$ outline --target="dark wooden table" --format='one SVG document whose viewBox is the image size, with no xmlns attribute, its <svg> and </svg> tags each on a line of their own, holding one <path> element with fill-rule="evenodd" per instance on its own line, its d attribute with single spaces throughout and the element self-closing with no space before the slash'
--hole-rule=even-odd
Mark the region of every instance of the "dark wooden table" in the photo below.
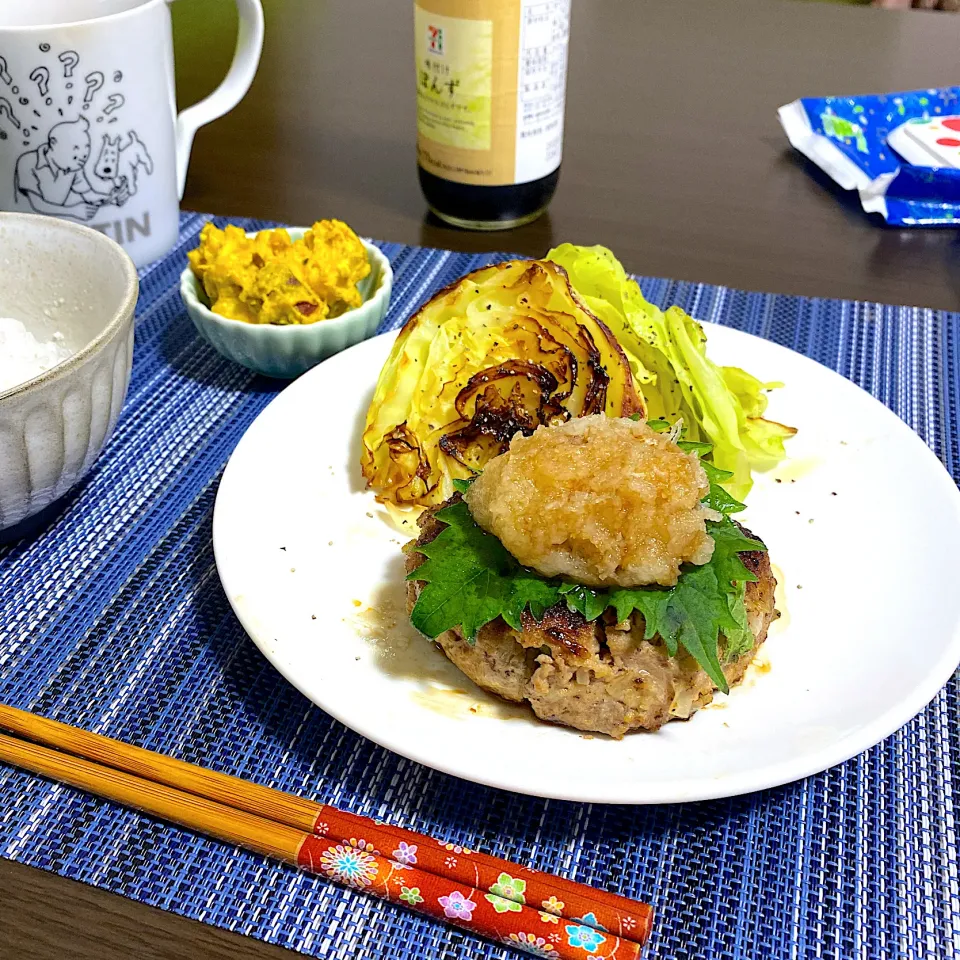
<svg viewBox="0 0 960 960">
<path fill-rule="evenodd" d="M 564 161 L 559 189 L 547 217 L 518 231 L 491 235 L 457 232 L 427 218 L 415 175 L 411 1 L 407 0 L 276 0 L 268 5 L 268 35 L 261 73 L 246 100 L 230 115 L 198 133 L 185 202 L 192 209 L 276 218 L 297 224 L 328 215 L 344 218 L 362 233 L 383 239 L 471 250 L 505 249 L 539 256 L 554 242 L 605 243 L 635 272 L 771 291 L 960 308 L 960 247 L 957 230 L 888 229 L 789 147 L 776 119 L 776 108 L 801 96 L 892 91 L 955 83 L 960 39 L 960 15 L 764 0 L 574 0 Z M 214 57 L 180 57 L 181 89 L 185 99 L 213 85 L 228 57 L 226 37 Z M 209 21 L 201 0 L 191 0 L 197 25 Z"/>
<path fill-rule="evenodd" d="M 398 0 L 267 0 L 267 38 L 262 66 L 250 94 L 232 114 L 198 133 L 184 206 L 194 209 L 304 223 L 329 215 L 343 218 L 364 234 L 390 240 L 470 250 L 512 250 L 536 256 L 556 242 L 605 243 L 632 271 L 755 289 L 960 309 L 960 246 L 954 230 L 897 230 L 884 227 L 789 149 L 775 119 L 776 107 L 802 95 L 878 92 L 955 83 L 960 15 L 900 12 L 778 0 L 575 0 L 563 175 L 549 215 L 515 232 L 469 235 L 427 219 L 415 176 L 411 3 Z M 0 959 L 88 960 L 279 957 L 284 951 L 0 859 Z M 223 0 L 195 0 L 176 8 L 179 94 L 187 103 L 214 87 L 230 57 L 232 23 Z"/>
</svg>

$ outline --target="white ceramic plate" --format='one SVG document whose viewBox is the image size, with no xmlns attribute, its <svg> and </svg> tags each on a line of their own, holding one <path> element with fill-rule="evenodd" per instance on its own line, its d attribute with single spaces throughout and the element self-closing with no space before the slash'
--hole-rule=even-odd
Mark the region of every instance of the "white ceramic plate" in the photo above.
<svg viewBox="0 0 960 960">
<path fill-rule="evenodd" d="M 217 566 L 229 600 L 249 635 L 278 670 L 316 704 L 353 730 L 406 757 L 468 780 L 542 797 L 617 803 L 681 802 L 733 795 L 782 784 L 822 770 L 867 749 L 910 719 L 936 694 L 960 661 L 960 493 L 936 457 L 901 420 L 862 390 L 821 365 L 777 345 L 729 329 L 708 326 L 710 357 L 787 385 L 771 395 L 771 417 L 800 427 L 789 445 L 791 460 L 758 479 L 742 519 L 767 542 L 779 581 L 778 604 L 783 613 L 742 685 L 685 723 L 671 722 L 656 734 L 638 733 L 617 742 L 538 722 L 525 708 L 506 705 L 477 689 L 407 623 L 403 608 L 402 535 L 392 526 L 359 475 L 360 433 L 374 384 L 395 335 L 374 338 L 328 360 L 288 387 L 253 423 L 228 462 L 213 517 Z"/>
</svg>

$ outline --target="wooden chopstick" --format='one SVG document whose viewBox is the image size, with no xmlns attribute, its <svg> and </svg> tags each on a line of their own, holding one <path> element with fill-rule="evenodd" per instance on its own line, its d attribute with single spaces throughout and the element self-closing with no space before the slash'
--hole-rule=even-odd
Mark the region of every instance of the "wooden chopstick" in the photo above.
<svg viewBox="0 0 960 960">
<path fill-rule="evenodd" d="M 0 733 L 0 761 L 22 768 L 152 815 L 190 828 L 198 832 L 271 858 L 296 865 L 300 846 L 305 834 L 293 828 L 190 793 L 186 793 L 112 768 Z"/>
<path fill-rule="evenodd" d="M 462 892 L 436 876 L 394 863 L 370 850 L 337 846 L 324 850 L 329 844 L 308 833 L 96 763 L 0 733 L 0 760 L 268 857 L 294 864 L 307 872 L 322 875 L 470 931 L 493 941 L 511 943 L 520 948 L 549 944 L 545 937 L 536 938 L 537 911 L 496 897 L 474 898 L 476 891 Z M 549 955 L 560 960 L 587 960 L 595 955 L 597 937 L 611 950 L 604 956 L 638 960 L 641 944 L 603 934 L 584 925 L 579 935 L 557 941 Z"/>
<path fill-rule="evenodd" d="M 147 750 L 5 705 L 0 704 L 0 728 L 22 737 L 89 760 L 260 816 L 270 819 L 305 832 L 312 832 L 321 805 L 309 800 Z"/>
<path fill-rule="evenodd" d="M 378 878 L 391 876 L 399 870 L 412 871 L 423 889 L 455 884 L 482 894 L 488 901 L 509 900 L 517 904 L 496 911 L 555 925 L 559 916 L 575 922 L 577 928 L 595 928 L 605 936 L 642 946 L 652 926 L 652 909 L 647 905 L 447 843 L 195 765 L 0 704 L 0 727 L 71 756 L 0 735 L 0 759 L 256 852 L 339 880 L 330 864 L 343 850 L 372 870 L 375 862 Z M 408 902 L 420 895 L 408 895 L 403 902 L 421 912 L 456 922 L 464 919 L 448 904 L 443 911 Z M 380 896 L 396 901 L 385 882 Z"/>
<path fill-rule="evenodd" d="M 253 815 L 254 819 L 272 821 L 304 834 L 317 835 L 347 848 L 388 852 L 393 861 L 476 890 L 489 891 L 524 906 L 532 906 L 541 914 L 551 914 L 643 945 L 652 927 L 652 907 L 562 878 L 530 870 L 505 860 L 370 819 L 156 753 L 0 704 L 0 728 L 37 742 L 205 800 Z M 273 853 L 255 847 L 259 853 L 296 863 L 289 855 L 290 837 L 285 837 L 283 850 Z M 249 846 L 240 839 L 224 837 L 198 826 L 198 830 L 240 846 Z M 138 803 L 110 796 L 135 807 Z"/>
</svg>

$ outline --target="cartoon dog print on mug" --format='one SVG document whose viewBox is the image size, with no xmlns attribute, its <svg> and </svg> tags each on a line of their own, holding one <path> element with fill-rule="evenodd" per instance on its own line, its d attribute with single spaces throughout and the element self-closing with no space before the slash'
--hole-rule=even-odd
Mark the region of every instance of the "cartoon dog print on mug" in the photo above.
<svg viewBox="0 0 960 960">
<path fill-rule="evenodd" d="M 152 176 L 155 166 L 146 144 L 135 130 L 113 133 L 109 128 L 120 121 L 125 98 L 119 91 L 104 92 L 106 81 L 103 71 L 90 71 L 81 82 L 73 77 L 81 57 L 71 49 L 56 56 L 62 68 L 51 93 L 51 70 L 41 63 L 28 76 L 40 98 L 26 83 L 21 87 L 6 69 L 6 62 L 0 55 L 0 94 L 5 84 L 12 99 L 0 95 L 0 139 L 20 137 L 24 149 L 16 159 L 13 184 L 16 200 L 38 213 L 73 219 L 90 225 L 122 242 L 150 232 L 149 213 L 144 212 L 140 218 L 117 219 L 117 211 L 136 195 L 144 177 Z M 113 84 L 121 84 L 123 75 L 119 70 L 112 75 Z M 40 44 L 40 52 L 52 58 L 48 44 Z"/>
<path fill-rule="evenodd" d="M 117 204 L 122 206 L 126 199 L 136 194 L 138 182 L 138 168 L 142 166 L 146 174 L 153 174 L 153 163 L 145 146 L 134 131 L 127 133 L 127 142 L 121 146 L 121 137 L 110 138 L 106 133 L 103 137 L 103 142 L 93 170 L 97 177 L 105 181 L 111 181 L 114 185 L 114 189 L 126 196 Z"/>
</svg>

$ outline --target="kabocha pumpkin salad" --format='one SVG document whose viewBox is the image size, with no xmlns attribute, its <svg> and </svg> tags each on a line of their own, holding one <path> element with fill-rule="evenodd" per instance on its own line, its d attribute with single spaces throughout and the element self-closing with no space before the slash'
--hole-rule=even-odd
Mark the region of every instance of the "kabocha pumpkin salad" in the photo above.
<svg viewBox="0 0 960 960">
<path fill-rule="evenodd" d="M 372 271 L 363 243 L 348 225 L 338 220 L 317 221 L 300 239 L 293 240 L 286 229 L 263 230 L 250 237 L 239 227 L 228 225 L 222 231 L 210 222 L 203 227 L 198 247 L 188 253 L 190 267 L 198 279 L 214 313 L 227 318 L 251 323 L 280 325 L 309 324 L 337 316 L 361 305 L 363 299 L 357 285 Z"/>
<path fill-rule="evenodd" d="M 776 464 L 793 429 L 764 419 L 767 385 L 740 369 L 716 367 L 706 356 L 704 329 L 676 307 L 663 312 L 648 303 L 609 250 L 566 245 L 539 261 L 512 261 L 475 271 L 432 298 L 403 328 L 379 378 L 363 436 L 362 471 L 382 502 L 400 518 L 418 517 L 418 538 L 405 546 L 408 608 L 413 624 L 479 686 L 510 701 L 526 702 L 540 719 L 619 737 L 634 729 L 656 730 L 671 718 L 686 718 L 740 681 L 775 616 L 774 579 L 764 543 L 734 520 L 751 485 L 751 468 Z"/>
</svg>

